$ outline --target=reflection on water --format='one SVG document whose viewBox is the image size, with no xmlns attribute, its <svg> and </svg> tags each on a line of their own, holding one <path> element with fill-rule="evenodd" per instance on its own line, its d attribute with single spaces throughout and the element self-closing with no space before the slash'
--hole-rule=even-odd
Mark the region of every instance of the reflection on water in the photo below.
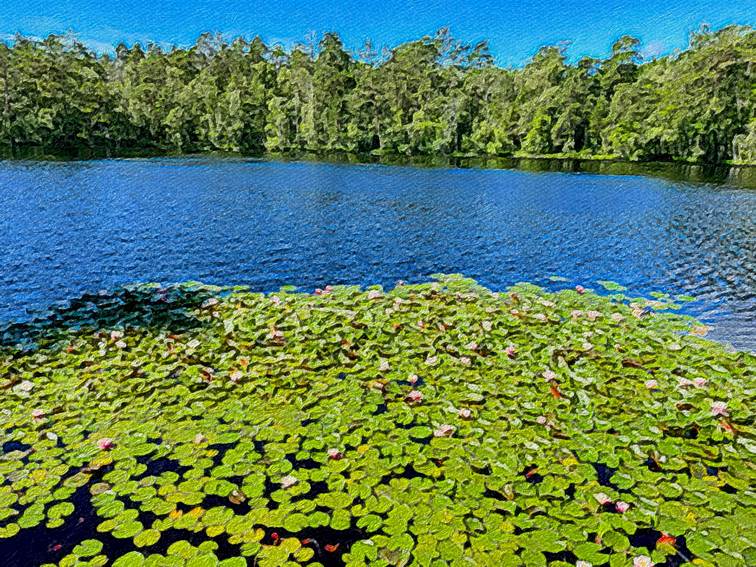
<svg viewBox="0 0 756 567">
<path fill-rule="evenodd" d="M 548 275 L 557 274 L 590 286 L 598 280 L 615 280 L 641 295 L 657 290 L 694 295 L 700 300 L 686 309 L 715 325 L 715 336 L 746 348 L 756 349 L 756 192 L 733 185 L 733 173 L 723 173 L 716 184 L 688 181 L 642 176 L 484 169 L 399 167 L 202 158 L 68 162 L 7 162 L 0 164 L 0 320 L 24 319 L 56 301 L 134 281 L 180 281 L 192 279 L 221 284 L 245 284 L 262 291 L 293 283 L 309 289 L 329 283 L 392 283 L 399 279 L 419 281 L 436 272 L 462 272 L 495 289 L 523 280 L 545 284 Z M 535 162 L 534 167 L 621 173 L 619 164 Z M 712 171 L 697 173 L 711 182 Z"/>
</svg>

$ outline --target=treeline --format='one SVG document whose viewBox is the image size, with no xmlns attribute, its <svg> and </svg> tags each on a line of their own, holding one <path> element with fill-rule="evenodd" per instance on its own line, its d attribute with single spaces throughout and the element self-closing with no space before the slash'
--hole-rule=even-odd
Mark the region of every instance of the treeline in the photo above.
<svg viewBox="0 0 756 567">
<path fill-rule="evenodd" d="M 755 81 L 756 33 L 752 27 L 731 26 L 715 32 L 705 28 L 692 35 L 688 50 L 644 63 L 637 38 L 619 38 L 607 59 L 583 58 L 570 65 L 563 46 L 544 46 L 522 69 L 496 67 L 486 43 L 470 44 L 454 39 L 447 30 L 378 54 L 368 42 L 358 54 L 349 53 L 336 33 L 286 51 L 280 45 L 266 46 L 261 39 L 225 41 L 219 36 L 203 34 L 192 47 L 166 50 L 156 45 L 118 45 L 114 55 L 98 55 L 72 37 L 51 36 L 40 41 L 22 37 L 0 45 L 0 146 L 62 148 L 149 148 L 180 151 L 285 152 L 303 151 L 497 155 L 531 154 L 617 155 L 627 159 L 680 159 L 710 162 L 731 160 L 756 163 Z"/>
</svg>

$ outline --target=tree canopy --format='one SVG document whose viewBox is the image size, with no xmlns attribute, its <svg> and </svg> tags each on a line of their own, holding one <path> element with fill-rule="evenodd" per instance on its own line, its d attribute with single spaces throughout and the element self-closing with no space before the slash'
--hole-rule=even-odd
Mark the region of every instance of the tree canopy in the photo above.
<svg viewBox="0 0 756 567">
<path fill-rule="evenodd" d="M 731 26 L 715 31 L 705 27 L 693 34 L 687 50 L 644 62 L 639 40 L 625 35 L 617 41 L 606 60 L 585 57 L 571 64 L 564 45 L 544 46 L 521 68 L 496 67 L 486 43 L 467 43 L 454 38 L 447 29 L 378 54 L 369 41 L 359 53 L 350 53 L 335 32 L 288 49 L 267 45 L 259 38 L 226 40 L 221 35 L 203 34 L 192 47 L 165 49 L 157 45 L 118 45 L 114 55 L 96 54 L 73 36 L 50 36 L 42 41 L 20 36 L 0 46 L 0 147 L 151 149 L 186 152 L 225 151 L 242 153 L 328 151 L 455 155 L 611 155 L 634 160 L 675 159 L 707 162 L 738 161 L 756 163 L 755 81 L 756 33 L 751 26 Z"/>
</svg>

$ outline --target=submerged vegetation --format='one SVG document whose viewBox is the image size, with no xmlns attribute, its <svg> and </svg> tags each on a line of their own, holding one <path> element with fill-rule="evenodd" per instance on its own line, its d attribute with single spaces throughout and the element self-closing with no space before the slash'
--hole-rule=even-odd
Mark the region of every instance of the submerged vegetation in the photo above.
<svg viewBox="0 0 756 567">
<path fill-rule="evenodd" d="M 0 145 L 15 152 L 31 146 L 47 148 L 105 148 L 109 151 L 145 150 L 258 152 L 343 152 L 420 155 L 620 157 L 624 159 L 756 163 L 756 121 L 753 92 L 756 34 L 751 26 L 730 26 L 714 32 L 706 28 L 692 35 L 688 50 L 644 62 L 639 41 L 626 35 L 617 41 L 607 59 L 584 57 L 570 64 L 564 45 L 543 47 L 523 68 L 509 69 L 496 66 L 485 42 L 470 45 L 453 38 L 447 30 L 379 53 L 368 43 L 358 55 L 348 52 L 334 32 L 286 51 L 280 45 L 266 46 L 260 39 L 228 41 L 205 33 L 192 47 L 166 50 L 157 45 L 118 45 L 114 55 L 98 55 L 71 37 L 51 36 L 43 40 L 20 37 L 0 45 Z"/>
<path fill-rule="evenodd" d="M 756 440 L 748 407 L 753 408 L 756 357 L 703 339 L 704 328 L 691 319 L 667 312 L 685 298 L 630 299 L 616 283 L 604 282 L 608 296 L 578 287 L 552 293 L 525 283 L 498 294 L 456 275 L 434 282 L 391 289 L 338 287 L 307 294 L 288 289 L 269 295 L 190 284 L 165 288 L 151 284 L 83 298 L 35 323 L 11 325 L 0 331 L 0 421 L 3 431 L 0 465 L 0 555 L 28 549 L 29 563 L 129 567 L 147 565 L 408 565 L 642 566 L 657 565 L 746 566 L 756 563 L 753 535 Z"/>
</svg>

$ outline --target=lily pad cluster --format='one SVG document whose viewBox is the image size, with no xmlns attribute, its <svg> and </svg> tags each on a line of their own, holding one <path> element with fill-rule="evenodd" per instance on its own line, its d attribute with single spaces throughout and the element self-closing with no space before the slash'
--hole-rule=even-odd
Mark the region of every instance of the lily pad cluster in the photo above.
<svg viewBox="0 0 756 567">
<path fill-rule="evenodd" d="M 20 564 L 145 566 L 342 565 L 642 566 L 653 565 L 747 566 L 756 564 L 754 494 L 756 441 L 752 421 L 756 357 L 706 340 L 698 322 L 671 312 L 673 298 L 631 299 L 608 281 L 609 296 L 579 287 L 553 293 L 525 283 L 498 294 L 460 276 L 439 276 L 435 282 L 384 289 L 340 286 L 304 294 L 288 287 L 272 295 L 192 284 L 164 288 L 152 285 L 121 290 L 101 301 L 84 301 L 47 321 L 5 332 L 0 354 L 0 557 L 13 551 Z"/>
</svg>

